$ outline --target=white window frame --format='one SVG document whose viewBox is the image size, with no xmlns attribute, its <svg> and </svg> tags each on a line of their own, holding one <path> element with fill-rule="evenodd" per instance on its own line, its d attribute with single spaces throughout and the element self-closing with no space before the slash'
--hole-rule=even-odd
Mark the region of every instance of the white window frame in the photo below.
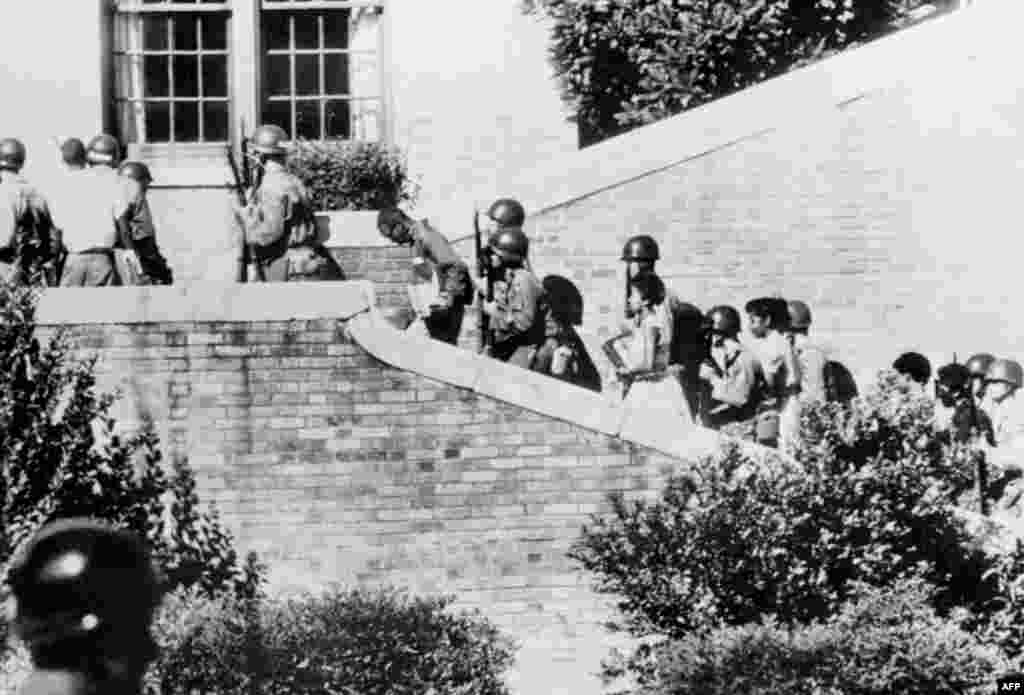
<svg viewBox="0 0 1024 695">
<path fill-rule="evenodd" d="M 391 19 L 388 0 L 222 0 L 229 13 L 228 28 L 228 110 L 230 143 L 237 155 L 243 136 L 249 136 L 260 122 L 262 109 L 264 51 L 261 45 L 262 33 L 259 20 L 262 10 L 287 10 L 362 9 L 381 13 L 378 27 L 376 47 L 379 88 L 378 142 L 391 145 L 393 116 L 390 70 L 391 53 L 390 49 Z M 225 142 L 207 143 L 129 143 L 125 154 L 129 158 L 155 163 L 162 172 L 179 168 L 184 176 L 182 181 L 155 181 L 154 185 L 189 186 L 189 179 L 211 178 L 218 186 L 223 184 L 223 171 L 202 175 L 202 169 L 224 161 Z M 180 2 L 156 3 L 139 0 L 110 0 L 111 19 L 109 25 L 113 31 L 113 12 L 158 13 L 169 11 L 194 12 L 209 9 L 202 4 Z M 111 60 L 111 87 L 107 102 L 115 106 L 116 61 Z M 115 107 L 111 112 L 115 132 L 120 133 L 120 113 Z M 113 58 L 114 44 L 111 40 L 109 53 Z M 200 185 L 211 182 L 195 181 Z"/>
</svg>

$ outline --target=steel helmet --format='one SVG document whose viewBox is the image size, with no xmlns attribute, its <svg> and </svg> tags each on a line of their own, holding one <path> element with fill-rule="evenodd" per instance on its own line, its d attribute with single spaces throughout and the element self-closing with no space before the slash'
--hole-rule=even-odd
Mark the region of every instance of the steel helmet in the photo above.
<svg viewBox="0 0 1024 695">
<path fill-rule="evenodd" d="M 522 261 L 527 258 L 529 243 L 527 236 L 519 229 L 514 227 L 496 231 L 489 240 L 489 246 L 505 260 L 516 261 Z"/>
<path fill-rule="evenodd" d="M 735 308 L 725 305 L 718 305 L 709 310 L 706 321 L 708 329 L 712 332 L 731 337 L 737 336 L 741 329 L 741 321 L 739 313 Z"/>
<path fill-rule="evenodd" d="M 289 139 L 287 133 L 280 127 L 276 125 L 268 124 L 257 127 L 251 137 L 252 148 L 255 152 L 266 155 L 282 155 L 287 152 L 283 144 Z"/>
<path fill-rule="evenodd" d="M 792 329 L 805 329 L 809 328 L 812 322 L 812 317 L 811 312 L 807 304 L 798 300 L 790 300 L 788 303 L 789 324 Z"/>
<path fill-rule="evenodd" d="M 1014 360 L 1004 359 L 996 359 L 990 365 L 986 375 L 986 382 L 1005 382 L 1010 384 L 1017 388 L 1021 388 L 1024 383 L 1024 373 L 1020 364 Z"/>
<path fill-rule="evenodd" d="M 122 164 L 119 169 L 119 174 L 135 180 L 141 183 L 152 183 L 152 176 L 146 164 L 135 161 L 129 161 Z"/>
<path fill-rule="evenodd" d="M 995 361 L 996 357 L 988 353 L 979 353 L 970 357 L 967 361 L 965 366 L 969 371 L 972 377 L 985 377 L 991 364 Z"/>
<path fill-rule="evenodd" d="M 20 140 L 13 138 L 7 138 L 0 141 L 0 169 L 9 170 L 20 170 L 24 164 L 26 157 L 26 149 L 24 145 Z"/>
<path fill-rule="evenodd" d="M 660 257 L 658 244 L 653 238 L 647 235 L 640 235 L 629 238 L 624 246 L 621 259 L 623 261 L 657 261 Z"/>
<path fill-rule="evenodd" d="M 79 138 L 69 138 L 61 144 L 61 148 L 62 159 L 65 164 L 74 165 L 84 165 L 86 161 L 86 149 L 84 144 Z"/>
<path fill-rule="evenodd" d="M 33 538 L 12 565 L 8 578 L 12 593 L 9 615 L 14 631 L 31 649 L 50 646 L 66 641 L 94 637 L 99 644 L 107 646 L 137 643 L 141 639 L 148 639 L 150 623 L 161 596 L 160 584 L 147 551 L 140 538 L 129 532 L 90 519 L 69 519 L 47 525 Z"/>
<path fill-rule="evenodd" d="M 507 198 L 503 198 L 496 201 L 490 206 L 487 212 L 487 216 L 496 222 L 500 227 L 505 228 L 509 227 L 516 228 L 523 226 L 525 219 L 525 211 L 522 205 L 516 200 Z"/>
<path fill-rule="evenodd" d="M 87 160 L 91 163 L 100 163 L 115 166 L 120 158 L 120 146 L 116 138 L 108 134 L 100 134 L 93 138 L 90 142 L 87 149 Z"/>
</svg>

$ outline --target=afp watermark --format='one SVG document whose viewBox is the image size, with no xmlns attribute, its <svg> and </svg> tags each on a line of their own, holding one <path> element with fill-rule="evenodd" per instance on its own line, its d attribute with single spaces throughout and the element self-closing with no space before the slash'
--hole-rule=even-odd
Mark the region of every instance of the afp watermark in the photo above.
<svg viewBox="0 0 1024 695">
<path fill-rule="evenodd" d="M 996 681 L 997 693 L 1020 693 L 1024 694 L 1024 672 L 1013 672 L 998 677 Z"/>
</svg>

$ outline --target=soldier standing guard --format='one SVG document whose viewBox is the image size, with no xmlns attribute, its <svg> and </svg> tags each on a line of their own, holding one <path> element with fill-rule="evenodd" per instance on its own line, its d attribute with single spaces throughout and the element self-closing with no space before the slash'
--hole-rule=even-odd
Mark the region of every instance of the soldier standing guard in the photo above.
<svg viewBox="0 0 1024 695">
<path fill-rule="evenodd" d="M 56 264 L 60 254 L 60 238 L 54 227 L 48 203 L 41 193 L 20 174 L 26 158 L 26 149 L 18 139 L 9 138 L 0 141 L 0 197 L 4 213 L 3 224 L 5 228 L 0 231 L 0 277 L 20 284 L 39 283 L 54 286 L 59 280 Z"/>
<path fill-rule="evenodd" d="M 490 237 L 487 256 L 491 264 L 490 273 L 493 278 L 493 300 L 487 301 L 488 288 L 486 282 L 474 277 L 478 292 L 482 295 L 480 311 L 490 317 L 490 355 L 495 358 L 528 369 L 533 368 L 537 351 L 544 340 L 545 324 L 545 309 L 543 288 L 536 276 L 525 267 L 528 262 L 528 239 L 520 227 L 525 218 L 521 204 L 509 199 L 502 199 L 491 206 L 487 216 L 497 228 Z"/>
<path fill-rule="evenodd" d="M 142 692 L 142 680 L 148 664 L 159 654 L 150 630 L 161 596 L 159 582 L 146 549 L 135 535 L 91 520 L 75 519 L 56 522 L 42 529 L 15 560 L 8 575 L 12 594 L 8 604 L 8 617 L 14 634 L 29 648 L 34 668 L 20 691 L 21 695 L 136 695 Z"/>
<path fill-rule="evenodd" d="M 458 342 L 466 306 L 473 300 L 473 288 L 468 267 L 456 253 L 446 238 L 425 220 L 415 221 L 398 208 L 390 208 L 379 211 L 377 220 L 378 230 L 384 237 L 399 245 L 412 245 L 416 256 L 417 265 L 423 264 L 428 272 L 438 280 L 438 295 L 429 308 L 429 313 L 421 317 L 427 331 L 432 338 L 454 345 Z"/>
<path fill-rule="evenodd" d="M 120 165 L 119 174 L 128 186 L 126 190 L 127 194 L 127 205 L 124 213 L 122 231 L 127 232 L 118 239 L 118 247 L 135 253 L 142 271 L 136 282 L 143 285 L 171 285 L 173 280 L 172 272 L 157 245 L 155 230 L 147 196 L 152 177 L 147 166 L 143 163 L 131 161 Z"/>
<path fill-rule="evenodd" d="M 69 251 L 61 282 L 61 286 L 106 286 L 123 284 L 115 260 L 114 250 L 119 234 L 124 235 L 123 220 L 126 204 L 125 194 L 116 170 L 120 155 L 120 148 L 116 139 L 106 133 L 94 137 L 88 147 L 87 158 L 90 167 L 76 176 L 75 185 L 62 195 L 57 222 Z M 140 272 L 133 254 L 129 254 L 125 260 L 130 263 L 132 275 Z"/>
<path fill-rule="evenodd" d="M 701 388 L 700 365 L 708 358 L 707 341 L 703 331 L 704 317 L 699 308 L 682 300 L 675 292 L 666 286 L 665 290 L 666 320 L 670 322 L 671 343 L 668 348 L 669 372 L 675 374 L 682 385 L 691 413 L 698 413 Z M 649 235 L 640 235 L 629 238 L 623 248 L 621 260 L 626 263 L 625 294 L 626 318 L 630 319 L 632 315 L 629 306 L 629 290 L 631 279 L 641 272 L 656 272 L 655 266 L 660 257 L 660 251 L 657 242 Z"/>
<path fill-rule="evenodd" d="M 255 130 L 251 139 L 257 173 L 256 183 L 246 194 L 246 205 L 233 208 L 240 229 L 240 244 L 248 245 L 250 269 L 248 282 L 282 282 L 300 280 L 342 280 L 344 275 L 337 263 L 317 240 L 317 230 L 309 196 L 301 181 L 286 169 L 287 151 L 283 143 L 289 138 L 282 128 L 274 125 L 263 125 Z"/>
</svg>

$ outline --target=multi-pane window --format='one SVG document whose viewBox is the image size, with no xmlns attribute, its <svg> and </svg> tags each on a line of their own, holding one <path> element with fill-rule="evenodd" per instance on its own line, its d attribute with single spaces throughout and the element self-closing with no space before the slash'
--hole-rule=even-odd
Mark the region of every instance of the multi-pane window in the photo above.
<svg viewBox="0 0 1024 695">
<path fill-rule="evenodd" d="M 210 0 L 118 0 L 114 31 L 115 103 L 122 140 L 131 143 L 224 143 L 230 135 L 229 42 L 230 1 Z"/>
<path fill-rule="evenodd" d="M 379 50 L 379 7 L 369 3 L 293 0 L 263 0 L 261 17 L 263 66 L 262 104 L 262 121 L 280 125 L 290 136 L 315 140 L 336 139 L 376 140 L 379 136 L 381 108 L 381 88 Z"/>
<path fill-rule="evenodd" d="M 113 96 L 117 133 L 135 157 L 168 159 L 223 158 L 223 144 L 234 143 L 260 123 L 277 123 L 293 138 L 379 140 L 385 136 L 382 66 L 383 0 L 106 0 L 114 9 L 112 46 Z"/>
</svg>

